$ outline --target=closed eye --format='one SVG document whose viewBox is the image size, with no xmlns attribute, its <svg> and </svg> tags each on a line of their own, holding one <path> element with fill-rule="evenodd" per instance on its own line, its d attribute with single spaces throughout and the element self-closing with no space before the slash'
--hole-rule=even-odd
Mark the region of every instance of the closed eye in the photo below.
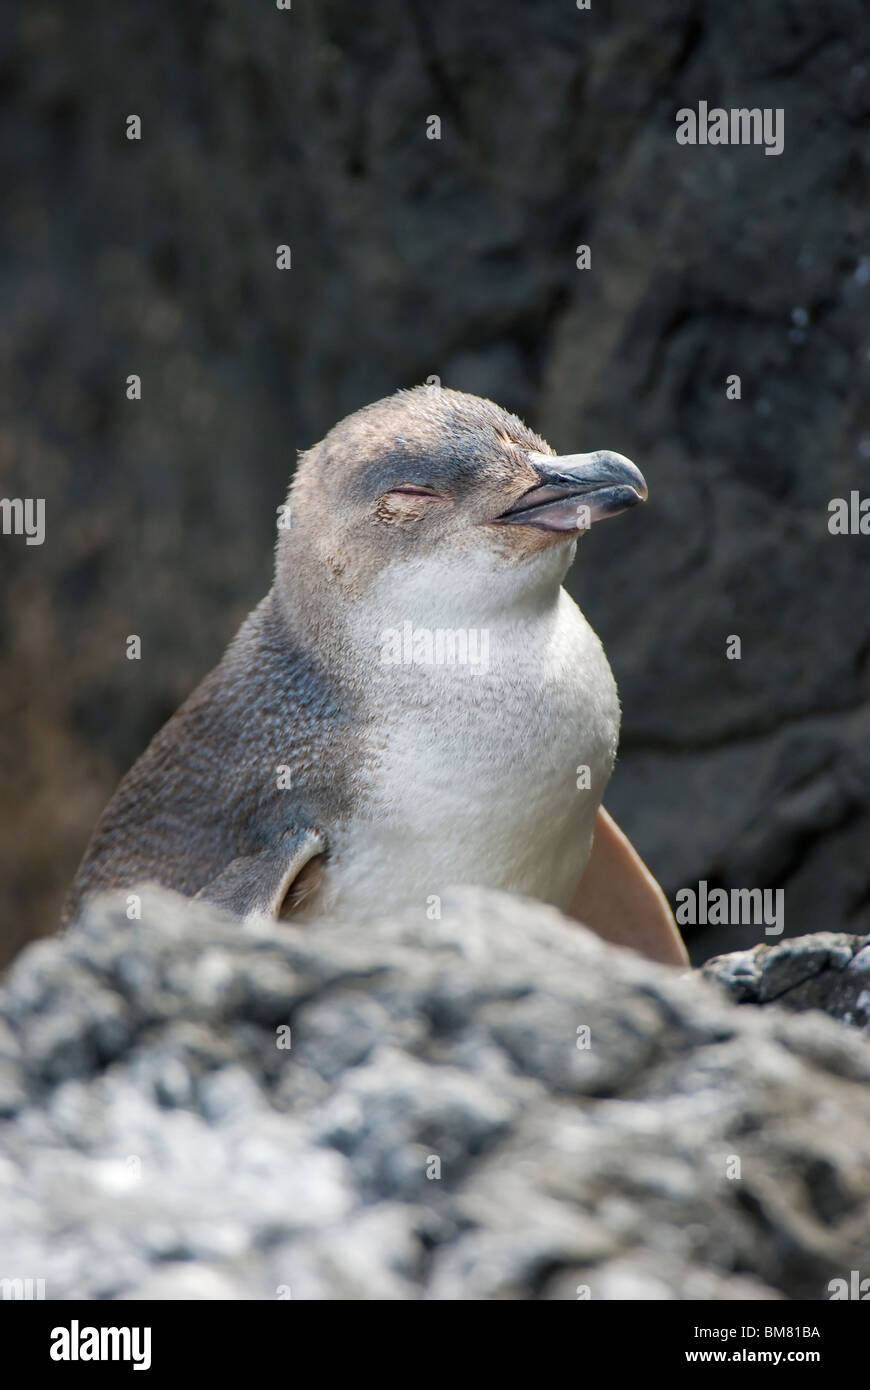
<svg viewBox="0 0 870 1390">
<path fill-rule="evenodd" d="M 391 495 L 415 496 L 436 501 L 443 501 L 447 500 L 444 496 L 433 489 L 426 486 L 407 484 L 389 490 Z"/>
</svg>

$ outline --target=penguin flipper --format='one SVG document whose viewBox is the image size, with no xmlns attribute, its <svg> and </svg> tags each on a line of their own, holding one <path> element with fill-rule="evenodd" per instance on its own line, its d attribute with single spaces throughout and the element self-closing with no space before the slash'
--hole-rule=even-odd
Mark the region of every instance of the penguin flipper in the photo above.
<svg viewBox="0 0 870 1390">
<path fill-rule="evenodd" d="M 689 964 L 689 958 L 671 909 L 660 886 L 627 837 L 602 806 L 597 817 L 591 857 L 566 914 L 581 922 L 604 939 L 634 950 L 652 960 L 681 967 Z"/>
<path fill-rule="evenodd" d="M 276 843 L 261 851 L 233 859 L 223 871 L 196 893 L 195 897 L 226 909 L 247 920 L 257 917 L 277 918 L 282 904 L 290 886 L 307 863 L 326 849 L 326 841 L 318 830 L 304 829 L 286 832 Z"/>
</svg>

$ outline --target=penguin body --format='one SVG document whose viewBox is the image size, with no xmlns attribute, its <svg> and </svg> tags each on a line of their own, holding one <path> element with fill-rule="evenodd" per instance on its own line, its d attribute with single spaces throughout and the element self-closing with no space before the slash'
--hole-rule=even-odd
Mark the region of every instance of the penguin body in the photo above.
<svg viewBox="0 0 870 1390">
<path fill-rule="evenodd" d="M 597 810 L 612 769 L 618 740 L 619 708 L 615 684 L 600 642 L 564 589 L 554 607 L 518 622 L 493 614 L 488 620 L 488 669 L 414 664 L 382 667 L 372 697 L 379 715 L 371 720 L 361 762 L 371 773 L 357 788 L 352 815 L 334 827 L 331 837 L 334 851 L 314 906 L 331 915 L 375 915 L 437 898 L 450 885 L 466 883 L 512 891 L 566 908 L 589 856 Z M 590 788 L 577 790 L 579 764 L 589 767 Z M 442 621 L 428 630 L 453 629 Z"/>
<path fill-rule="evenodd" d="M 583 529 L 647 496 L 642 476 L 622 455 L 603 453 L 557 457 L 538 436 L 493 403 L 447 390 L 418 388 L 375 403 L 343 421 L 301 460 L 290 494 L 290 528 L 279 534 L 274 588 L 244 623 L 221 661 L 156 737 L 122 782 L 98 825 L 69 895 L 67 920 L 93 891 L 151 880 L 251 916 L 344 914 L 364 918 L 426 903 L 456 883 L 512 890 L 566 908 L 590 855 L 596 818 L 616 754 L 620 705 L 602 645 L 562 585 Z"/>
</svg>

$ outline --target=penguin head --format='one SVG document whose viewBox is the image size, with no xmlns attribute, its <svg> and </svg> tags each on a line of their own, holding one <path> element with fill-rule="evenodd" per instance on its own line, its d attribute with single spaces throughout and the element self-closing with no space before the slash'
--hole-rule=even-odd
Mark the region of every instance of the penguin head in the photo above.
<svg viewBox="0 0 870 1390">
<path fill-rule="evenodd" d="M 360 592 L 389 572 L 398 583 L 402 573 L 425 571 L 445 584 L 493 584 L 497 576 L 509 577 L 509 588 L 519 591 L 542 571 L 560 583 L 573 557 L 577 540 L 590 525 L 645 500 L 648 491 L 641 473 L 626 457 L 607 451 L 561 456 L 516 417 L 487 399 L 443 388 L 424 386 L 396 393 L 345 418 L 301 458 L 289 497 L 289 527 L 279 538 L 279 567 L 314 563 L 340 587 Z"/>
</svg>

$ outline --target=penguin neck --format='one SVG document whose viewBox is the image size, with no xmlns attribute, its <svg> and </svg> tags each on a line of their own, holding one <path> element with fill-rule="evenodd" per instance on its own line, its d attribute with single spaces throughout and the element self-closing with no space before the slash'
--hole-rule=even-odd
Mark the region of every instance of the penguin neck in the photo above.
<svg viewBox="0 0 870 1390">
<path fill-rule="evenodd" d="M 401 648 L 400 664 L 408 664 L 409 641 L 423 651 L 430 640 L 436 650 L 450 649 L 480 655 L 494 637 L 502 649 L 534 640 L 554 622 L 561 600 L 568 598 L 561 586 L 576 551 L 576 543 L 551 547 L 529 560 L 512 565 L 484 550 L 471 549 L 448 558 L 432 555 L 398 561 L 382 571 L 361 591 L 343 584 L 341 574 L 328 569 L 304 544 L 296 543 L 280 552 L 272 601 L 291 640 L 348 687 L 368 691 L 384 677 L 392 680 L 390 652 Z"/>
<path fill-rule="evenodd" d="M 405 560 L 386 568 L 365 596 L 365 616 L 384 626 L 406 621 L 433 628 L 465 628 L 527 622 L 546 617 L 557 606 L 562 582 L 574 555 L 574 545 L 554 547 L 522 562 L 510 564 L 482 549 L 472 548 L 447 557 L 432 555 Z"/>
</svg>

